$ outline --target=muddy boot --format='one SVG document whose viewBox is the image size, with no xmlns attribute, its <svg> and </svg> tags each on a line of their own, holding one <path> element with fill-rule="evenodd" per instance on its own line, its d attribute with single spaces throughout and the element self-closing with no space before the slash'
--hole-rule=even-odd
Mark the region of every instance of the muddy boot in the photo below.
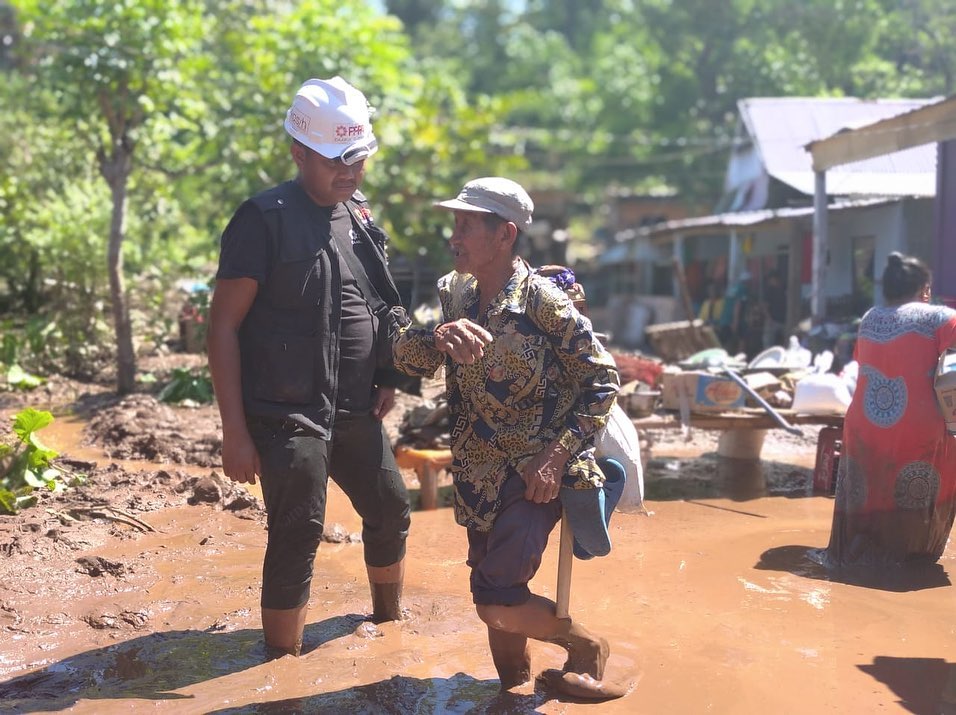
<svg viewBox="0 0 956 715">
<path fill-rule="evenodd" d="M 506 691 L 529 682 L 531 678 L 531 666 L 530 651 L 527 644 L 528 640 L 524 635 L 508 633 L 488 626 L 488 639 L 494 663 L 499 677 L 501 690 Z"/>
<path fill-rule="evenodd" d="M 371 588 L 373 611 L 371 618 L 372 622 L 377 624 L 389 621 L 397 621 L 402 620 L 401 600 L 402 588 L 402 583 L 370 583 Z"/>
<path fill-rule="evenodd" d="M 404 559 L 391 565 L 382 567 L 366 566 L 371 592 L 373 608 L 371 619 L 376 624 L 385 622 L 403 620 L 401 605 L 402 588 L 404 577 Z"/>
<path fill-rule="evenodd" d="M 597 680 L 586 674 L 549 669 L 541 673 L 538 677 L 538 681 L 547 687 L 565 696 L 580 700 L 601 701 L 619 698 L 627 694 L 629 688 L 615 683 Z"/>
<path fill-rule="evenodd" d="M 602 680 L 606 663 L 609 656 L 609 646 L 606 640 L 589 632 L 585 628 L 569 619 L 561 619 L 561 625 L 558 635 L 546 640 L 565 648 L 568 652 L 568 657 L 563 669 L 566 672 L 585 674 L 596 680 Z"/>
<path fill-rule="evenodd" d="M 298 656 L 301 652 L 304 627 L 308 605 L 304 604 L 296 609 L 275 609 L 261 608 L 261 614 L 267 659 L 271 660 L 288 654 Z"/>
</svg>

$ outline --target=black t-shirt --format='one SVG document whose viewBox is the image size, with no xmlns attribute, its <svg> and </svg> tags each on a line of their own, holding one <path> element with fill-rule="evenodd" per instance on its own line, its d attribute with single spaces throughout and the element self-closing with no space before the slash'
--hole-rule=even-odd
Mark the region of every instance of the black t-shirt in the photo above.
<svg viewBox="0 0 956 715">
<path fill-rule="evenodd" d="M 342 284 L 339 374 L 337 406 L 344 411 L 360 411 L 369 409 L 376 363 L 375 348 L 376 322 L 346 260 L 340 256 Z M 344 204 L 337 204 L 331 212 L 331 231 L 333 241 L 340 254 L 347 251 L 355 255 L 352 242 L 357 242 L 350 216 Z"/>
<path fill-rule="evenodd" d="M 272 266 L 272 249 L 269 237 L 269 229 L 262 214 L 256 206 L 249 201 L 240 206 L 225 230 L 222 237 L 219 265 L 216 275 L 216 279 L 254 278 L 260 286 L 266 281 Z"/>
</svg>

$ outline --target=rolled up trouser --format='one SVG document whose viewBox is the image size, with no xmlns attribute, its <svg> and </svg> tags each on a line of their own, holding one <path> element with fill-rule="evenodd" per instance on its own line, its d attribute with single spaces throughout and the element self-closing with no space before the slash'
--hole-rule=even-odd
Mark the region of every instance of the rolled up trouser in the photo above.
<svg viewBox="0 0 956 715">
<path fill-rule="evenodd" d="M 366 564 L 373 566 L 386 566 L 403 559 L 410 518 L 407 493 L 380 422 L 368 416 L 337 419 L 331 442 L 323 440 L 312 432 L 286 420 L 255 418 L 249 420 L 249 429 L 260 456 L 262 488 L 267 510 L 268 540 L 263 566 L 262 608 L 295 609 L 308 601 L 315 557 L 324 527 L 329 469 L 339 467 L 333 478 L 346 494 L 363 520 L 363 535 Z"/>
</svg>

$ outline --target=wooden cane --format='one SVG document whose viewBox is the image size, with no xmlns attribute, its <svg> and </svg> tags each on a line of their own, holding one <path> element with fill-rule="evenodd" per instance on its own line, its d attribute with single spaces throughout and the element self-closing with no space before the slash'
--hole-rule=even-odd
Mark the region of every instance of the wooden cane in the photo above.
<svg viewBox="0 0 956 715">
<path fill-rule="evenodd" d="M 565 513 L 562 513 L 560 532 L 559 555 L 556 594 L 556 617 L 564 619 L 569 617 L 569 610 L 570 592 L 573 557 L 573 535 Z"/>
</svg>

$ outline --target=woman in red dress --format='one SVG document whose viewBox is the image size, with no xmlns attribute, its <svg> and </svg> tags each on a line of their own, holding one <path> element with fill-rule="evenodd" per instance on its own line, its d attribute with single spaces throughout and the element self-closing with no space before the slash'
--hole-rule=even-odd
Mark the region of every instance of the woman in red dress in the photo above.
<svg viewBox="0 0 956 715">
<path fill-rule="evenodd" d="M 882 289 L 887 305 L 870 309 L 861 321 L 855 355 L 860 367 L 858 385 L 845 419 L 843 449 L 839 467 L 833 525 L 825 560 L 829 566 L 902 564 L 915 561 L 935 562 L 943 554 L 956 513 L 956 438 L 948 433 L 935 397 L 933 379 L 939 356 L 950 347 L 956 347 L 956 310 L 929 304 L 931 275 L 923 261 L 892 252 L 884 269 Z"/>
</svg>

